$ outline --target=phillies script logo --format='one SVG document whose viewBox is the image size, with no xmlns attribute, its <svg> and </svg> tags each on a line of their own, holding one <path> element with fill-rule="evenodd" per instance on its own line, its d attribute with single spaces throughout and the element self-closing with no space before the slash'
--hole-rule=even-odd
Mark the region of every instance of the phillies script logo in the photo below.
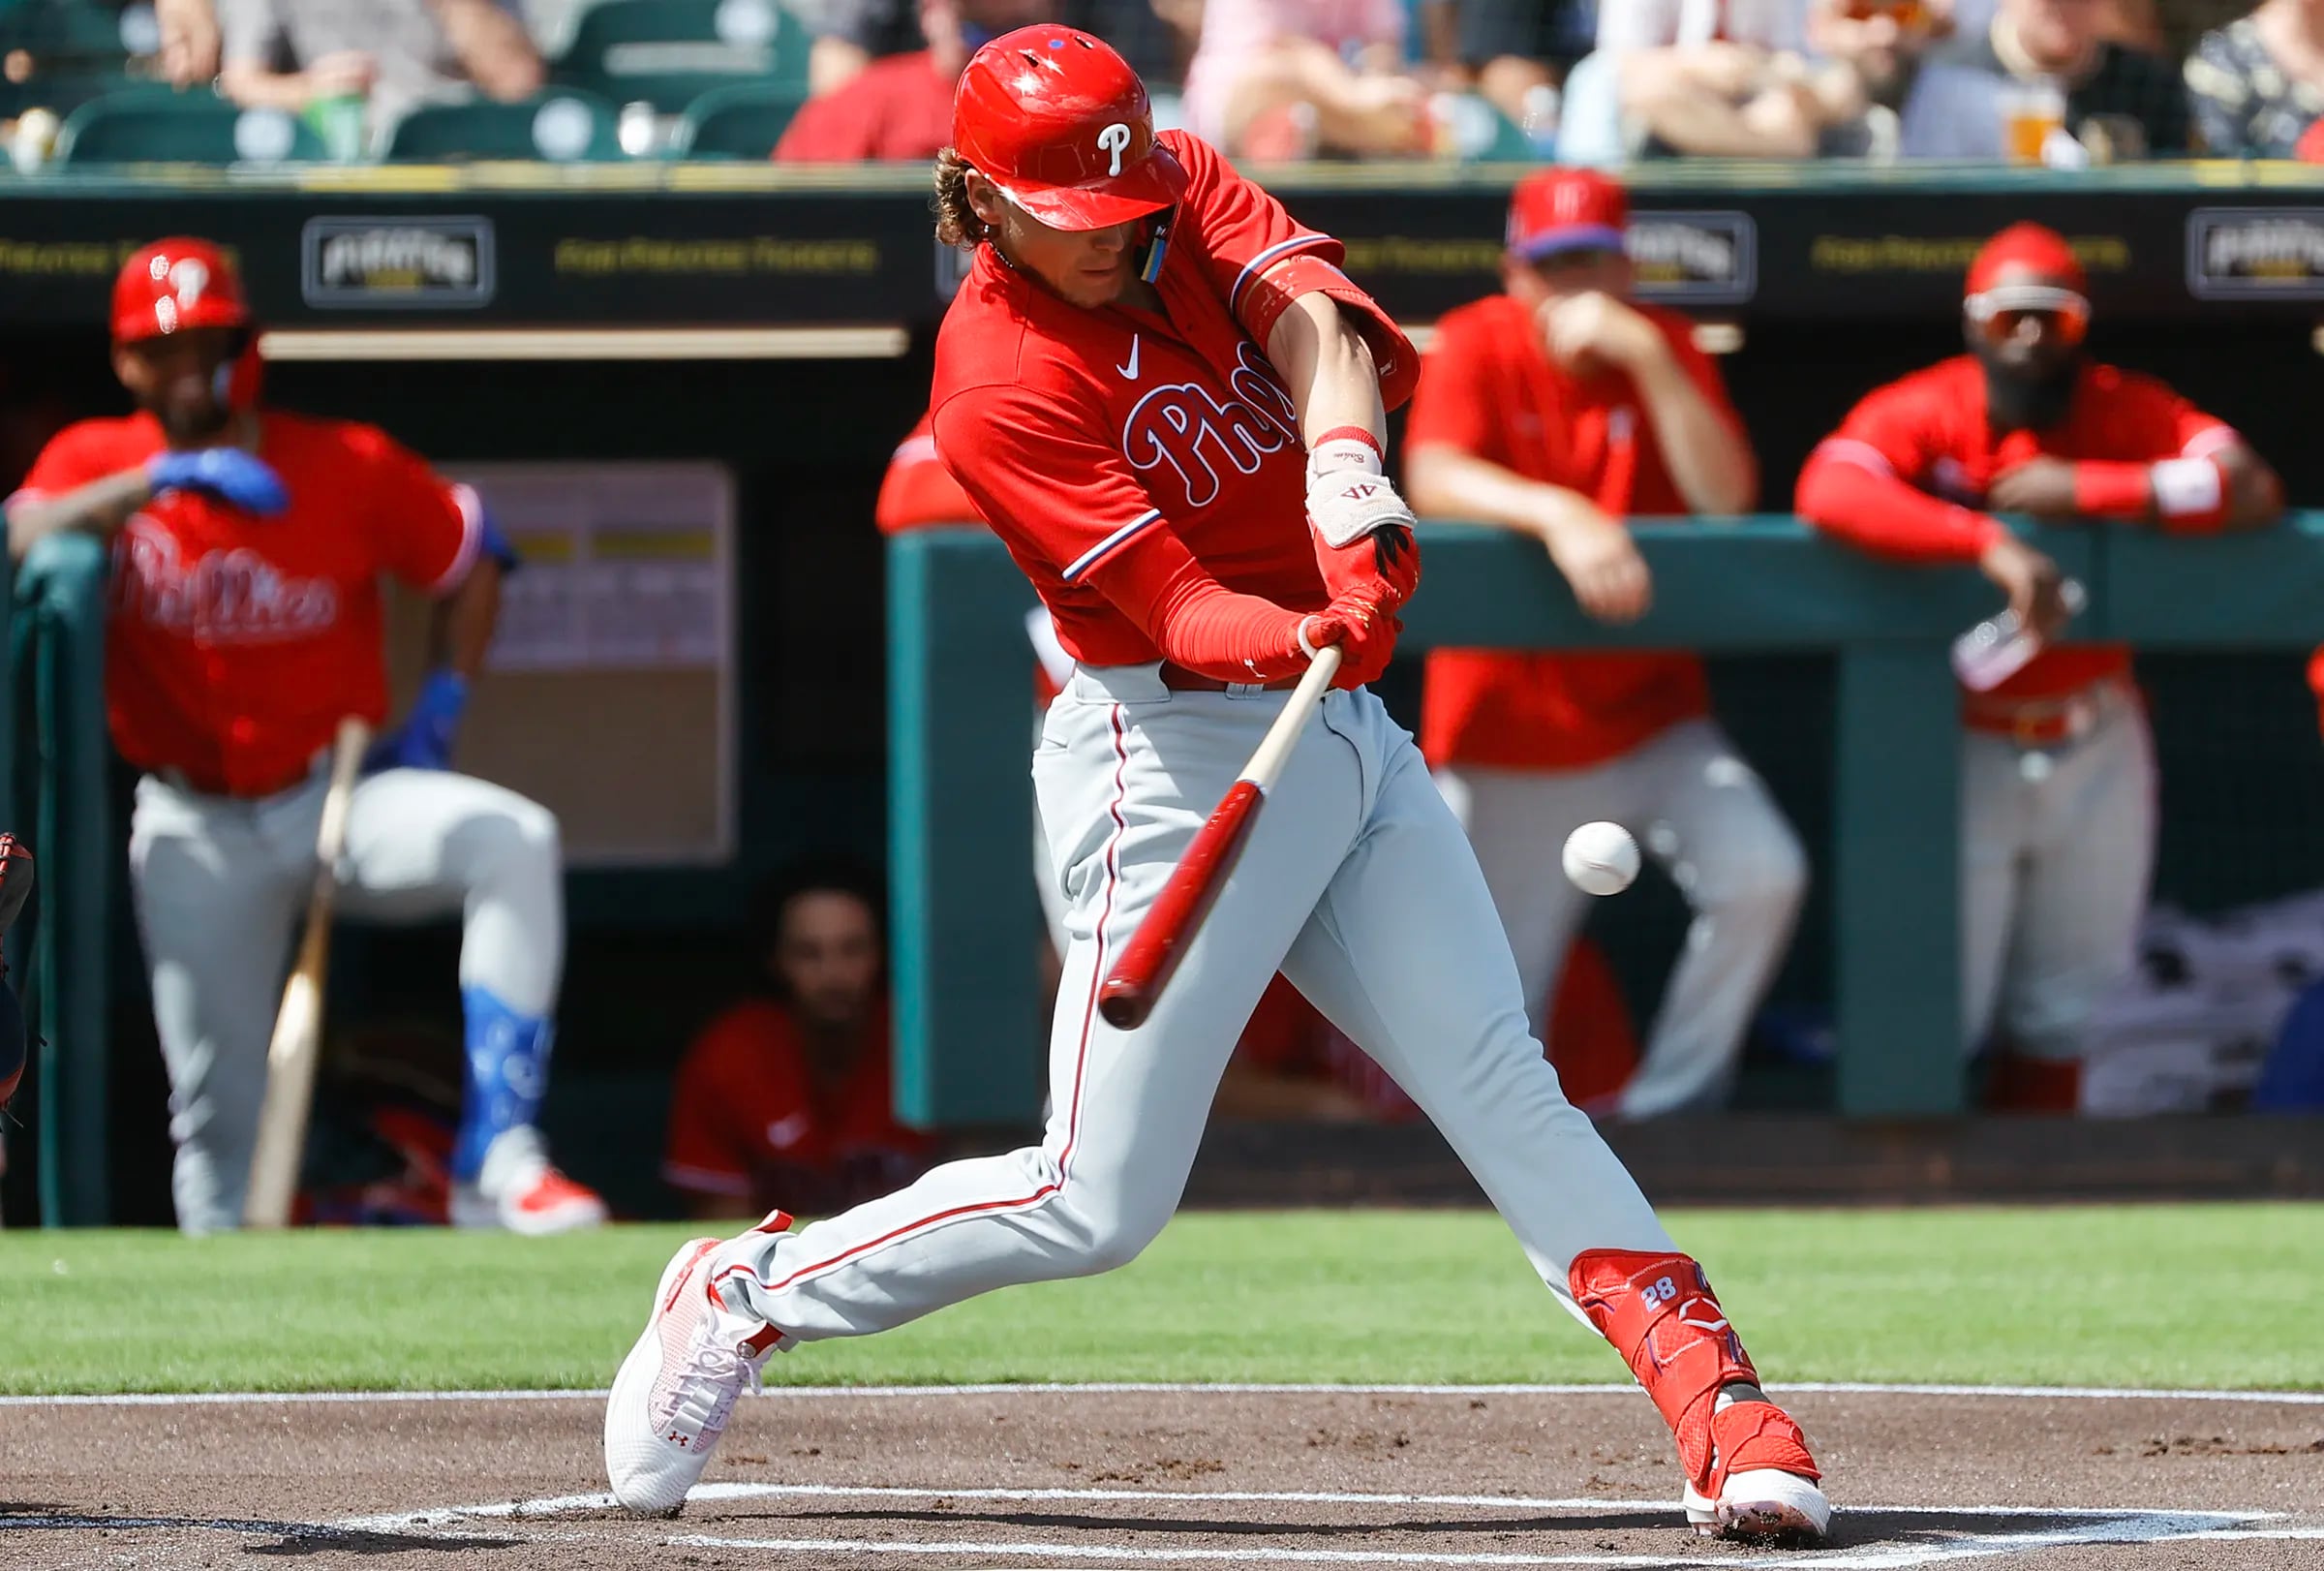
<svg viewBox="0 0 2324 1571">
<path fill-rule="evenodd" d="M 329 579 L 288 576 L 248 547 L 208 551 L 187 566 L 176 539 L 148 515 L 138 514 L 124 530 L 116 562 L 114 610 L 175 635 L 215 643 L 258 643 L 298 638 L 335 623 L 339 591 Z"/>
<path fill-rule="evenodd" d="M 1122 448 L 1133 468 L 1148 473 L 1169 466 L 1182 482 L 1188 508 L 1201 508 L 1218 498 L 1227 467 L 1244 476 L 1258 474 L 1265 457 L 1298 441 L 1292 402 L 1251 346 L 1241 346 L 1241 364 L 1229 378 L 1236 391 L 1251 401 L 1220 397 L 1196 383 L 1182 383 L 1156 387 L 1139 400 L 1124 421 Z"/>
</svg>

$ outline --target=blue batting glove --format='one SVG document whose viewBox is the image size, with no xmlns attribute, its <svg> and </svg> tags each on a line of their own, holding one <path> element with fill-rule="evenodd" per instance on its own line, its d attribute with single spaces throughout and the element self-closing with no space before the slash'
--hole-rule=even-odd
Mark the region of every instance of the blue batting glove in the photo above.
<svg viewBox="0 0 2324 1571">
<path fill-rule="evenodd" d="M 447 770 L 468 697 L 468 683 L 464 677 L 448 669 L 437 669 L 427 677 L 403 724 L 376 741 L 363 761 L 366 773 L 395 768 Z"/>
<path fill-rule="evenodd" d="M 288 508 L 288 495 L 280 477 L 263 460 L 236 447 L 218 447 L 187 451 L 168 451 L 153 456 L 146 465 L 147 478 L 156 493 L 173 489 L 197 491 L 257 515 L 277 515 Z"/>
</svg>

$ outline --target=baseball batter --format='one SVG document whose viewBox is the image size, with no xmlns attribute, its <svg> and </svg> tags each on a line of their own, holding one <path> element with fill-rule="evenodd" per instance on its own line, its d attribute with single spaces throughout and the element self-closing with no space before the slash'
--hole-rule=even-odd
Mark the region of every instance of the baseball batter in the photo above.
<svg viewBox="0 0 2324 1571">
<path fill-rule="evenodd" d="M 2205 534 L 2266 523 L 2281 509 L 2279 481 L 2234 431 L 2152 379 L 2093 360 L 2082 348 L 2091 316 L 2083 268 L 2060 234 L 2027 223 L 2000 232 L 1976 256 L 1968 275 L 1963 323 L 1970 352 L 1871 392 L 1811 455 L 1798 482 L 1797 510 L 1819 527 L 1890 559 L 1975 566 L 2003 592 L 2020 622 L 2046 640 L 2067 621 L 2057 564 L 2014 536 L 1994 511 Z M 2085 1028 L 2097 1001 L 2129 966 L 2152 866 L 2156 814 L 2153 742 L 2125 646 L 2091 643 L 2047 649 L 1988 692 L 1963 693 L 1961 941 L 1965 1051 L 1975 1051 L 1999 1027 L 1994 1101 L 2006 1106 L 2072 1110 Z"/>
<path fill-rule="evenodd" d="M 381 737 L 351 803 L 339 909 L 352 917 L 399 921 L 461 912 L 467 1098 L 451 1169 L 453 1221 L 542 1233 L 602 1221 L 602 1202 L 551 1167 L 534 1124 L 547 1076 L 564 936 L 557 823 L 540 805 L 447 769 L 468 693 L 491 637 L 505 549 L 469 489 L 447 483 L 376 428 L 262 409 L 254 323 L 229 258 L 204 239 L 160 240 L 128 259 L 112 294 L 113 366 L 138 412 L 69 426 L 50 442 L 5 510 L 14 556 L 59 529 L 92 530 L 113 542 L 105 689 L 111 738 L 138 770 L 129 861 L 170 1091 L 174 1202 L 180 1228 L 199 1235 L 239 1225 L 265 1081 L 267 1043 L 311 871 L 331 739 L 343 715 L 382 723 L 387 705 L 380 576 L 387 572 L 435 596 L 430 672 L 403 726 Z"/>
<path fill-rule="evenodd" d="M 1639 1065 L 1608 1111 L 1635 1119 L 1723 1104 L 1750 1020 L 1786 951 L 1806 882 L 1806 856 L 1761 782 L 1712 717 L 1701 662 L 1682 652 L 1560 653 L 1452 649 L 1434 651 L 1426 663 L 1422 744 L 1448 800 L 1464 820 L 1509 936 L 1538 1033 L 1587 899 L 1559 870 L 1560 847 L 1576 824 L 1603 818 L 1630 825 L 1695 912 Z M 1444 317 L 1406 427 L 1407 476 L 1416 505 L 1453 519 L 1480 520 L 1540 539 L 1587 614 L 1610 624 L 1636 620 L 1651 601 L 1652 578 L 1626 527 L 1636 515 L 1745 513 L 1757 495 L 1757 461 L 1714 362 L 1694 346 L 1687 318 L 1632 300 L 1625 190 L 1595 170 L 1547 169 L 1527 176 L 1512 194 L 1503 291 Z"/>
<path fill-rule="evenodd" d="M 1526 1032 L 1516 974 L 1473 855 L 1415 748 L 1363 685 L 1386 664 L 1418 567 L 1408 511 L 1380 473 L 1384 409 L 1409 396 L 1418 358 L 1394 325 L 1338 268 L 1339 244 L 1300 225 L 1199 139 L 1153 132 L 1147 89 L 1110 47 L 1079 30 L 1045 24 L 1005 35 L 977 52 L 955 98 L 954 145 L 937 160 L 938 237 L 976 250 L 939 338 L 933 405 L 938 452 L 1038 590 L 1076 663 L 1034 753 L 1033 776 L 1068 904 L 1069 944 L 1052 1041 L 1053 1116 L 1038 1147 L 939 1167 L 906 1189 L 795 1232 L 780 1213 L 737 1239 L 690 1241 L 670 1262 L 606 1407 L 606 1464 L 616 1496 L 637 1512 L 674 1513 L 704 1467 L 739 1395 L 777 1347 L 882 1331 L 998 1286 L 1098 1273 L 1132 1259 L 1176 1208 L 1233 1042 L 1278 968 L 1448 1133 L 1552 1291 L 1613 1342 L 1676 1432 L 1690 1519 L 1714 1532 L 1820 1536 L 1830 1514 L 1798 1427 L 1769 1402 L 1698 1266 L 1680 1252 Z M 1100 981 L 1317 649 L 1334 642 L 1347 661 L 1169 991 L 1139 1030 L 1112 1030 L 1095 1008 Z"/>
</svg>

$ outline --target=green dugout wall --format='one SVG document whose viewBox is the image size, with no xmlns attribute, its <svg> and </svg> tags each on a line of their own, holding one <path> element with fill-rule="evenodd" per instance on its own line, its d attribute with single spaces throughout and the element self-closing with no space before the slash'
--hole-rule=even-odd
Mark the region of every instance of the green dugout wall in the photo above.
<svg viewBox="0 0 2324 1571">
<path fill-rule="evenodd" d="M 1831 858 L 1817 871 L 1833 888 L 1839 1107 L 1850 1117 L 1935 1116 L 1959 1111 L 1956 695 L 1944 655 L 1950 637 L 1997 608 L 1997 593 L 1976 572 L 1891 567 L 1821 540 L 1793 519 L 1644 525 L 1636 531 L 1657 581 L 1652 612 L 1619 631 L 1586 620 L 1540 548 L 1503 532 L 1433 525 L 1423 531 L 1425 578 L 1406 615 L 1405 650 L 1451 644 L 1545 648 L 1690 647 L 1713 654 L 1829 653 L 1838 663 Z M 996 539 L 978 528 L 907 534 L 888 542 L 891 888 L 902 1113 L 923 1124 L 1024 1121 L 1039 1106 L 1038 1001 L 1027 952 L 1039 919 L 1027 870 L 1030 652 L 1022 620 L 1033 598 Z M 2268 533 L 2192 542 L 2102 527 L 2029 531 L 2092 595 L 2077 635 L 2156 650 L 2302 650 L 2324 636 L 2324 514 L 2303 514 Z"/>
<path fill-rule="evenodd" d="M 1713 654 L 1827 653 L 1837 663 L 1831 856 L 1817 870 L 1834 896 L 1832 975 L 1840 1037 L 1839 1106 L 1851 1117 L 1940 1115 L 1958 1110 L 1955 697 L 1942 652 L 1952 634 L 1994 609 L 1995 592 L 1973 572 L 1895 569 L 1822 542 L 1788 517 L 1648 526 L 1637 533 L 1658 579 L 1654 611 L 1633 629 L 1607 630 L 1584 619 L 1540 550 L 1500 531 L 1428 527 L 1424 587 L 1407 614 L 1409 651 L 1451 642 L 1557 648 L 1690 646 Z M 902 1110 L 923 1124 L 1020 1123 L 1037 1112 L 1040 1024 L 1031 948 L 1040 927 L 1027 869 L 1030 652 L 1023 622 L 1032 597 L 997 541 L 979 528 L 902 536 L 888 544 L 890 868 Z M 110 822 L 101 693 L 103 556 L 92 541 L 63 536 L 38 548 L 12 584 L 12 681 L 0 693 L 13 748 L 12 812 L 42 856 L 38 900 L 8 950 L 40 1043 L 37 1075 L 41 1210 L 50 1224 L 107 1220 L 108 933 L 119 827 Z M 2156 651 L 2301 651 L 2324 637 L 2324 512 L 2260 534 L 2196 542 L 2102 528 L 2033 532 L 2092 592 L 2082 632 Z"/>
</svg>

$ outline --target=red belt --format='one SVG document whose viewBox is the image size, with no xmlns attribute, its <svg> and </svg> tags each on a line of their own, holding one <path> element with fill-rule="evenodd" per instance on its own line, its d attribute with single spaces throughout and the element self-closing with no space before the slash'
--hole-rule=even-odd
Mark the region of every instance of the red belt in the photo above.
<svg viewBox="0 0 2324 1571">
<path fill-rule="evenodd" d="M 1241 683 L 1209 677 L 1172 662 L 1164 662 L 1159 668 L 1159 678 L 1166 688 L 1175 692 L 1223 693 L 1231 689 L 1253 690 L 1271 692 L 1288 691 L 1297 687 L 1300 678 L 1296 676 L 1282 678 L 1263 683 Z"/>
<path fill-rule="evenodd" d="M 2116 686 L 2110 679 L 2077 693 L 2056 699 L 2011 700 L 1974 694 L 1965 695 L 1961 718 L 1968 728 L 2005 737 L 2018 747 L 2033 749 L 2056 746 L 2080 739 L 2095 728 L 2104 712 L 2105 701 Z"/>
<path fill-rule="evenodd" d="M 276 784 L 252 788 L 238 787 L 227 783 L 194 775 L 184 769 L 172 766 L 158 767 L 147 771 L 174 788 L 195 794 L 247 801 L 257 801 L 288 792 L 303 785 L 315 775 L 317 765 L 314 759 L 309 761 Z"/>
</svg>

